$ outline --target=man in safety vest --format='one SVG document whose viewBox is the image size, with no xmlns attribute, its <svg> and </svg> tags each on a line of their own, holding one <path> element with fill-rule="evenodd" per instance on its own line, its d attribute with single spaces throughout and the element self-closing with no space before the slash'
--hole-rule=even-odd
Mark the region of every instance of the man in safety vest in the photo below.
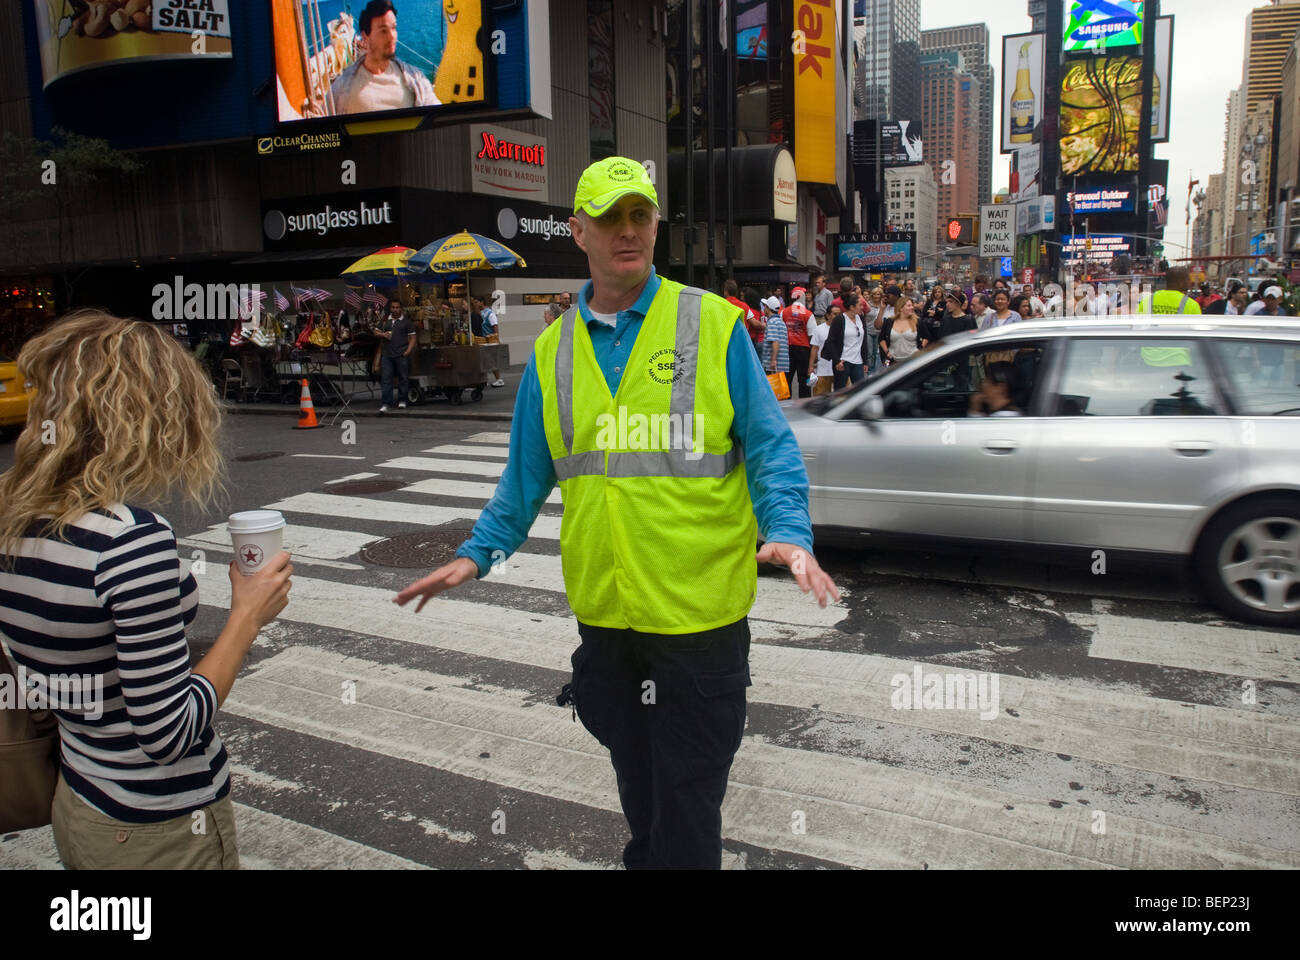
<svg viewBox="0 0 1300 960">
<path fill-rule="evenodd" d="M 1202 311 L 1200 305 L 1189 293 L 1190 277 L 1189 270 L 1185 267 L 1174 266 L 1167 269 L 1166 276 L 1166 289 L 1142 298 L 1136 312 L 1142 314 L 1179 314 L 1200 315 Z"/>
<path fill-rule="evenodd" d="M 659 218 L 657 193 L 640 162 L 615 156 L 589 165 L 579 180 L 570 224 L 575 242 L 588 256 L 591 278 L 572 307 L 542 332 L 521 382 L 512 425 L 508 460 L 497 490 L 455 560 L 399 593 L 396 603 L 420 597 L 417 613 L 435 594 L 485 573 L 520 546 L 557 481 L 565 504 L 559 543 L 565 587 L 582 642 L 571 658 L 574 674 L 559 698 L 611 754 L 619 795 L 632 835 L 622 854 L 627 868 L 718 868 L 721 864 L 721 807 L 730 766 L 743 737 L 750 637 L 747 616 L 755 600 L 757 561 L 788 565 L 800 587 L 825 605 L 840 593 L 812 555 L 807 476 L 799 449 L 752 348 L 739 309 L 721 297 L 659 277 L 651 265 Z"/>
</svg>

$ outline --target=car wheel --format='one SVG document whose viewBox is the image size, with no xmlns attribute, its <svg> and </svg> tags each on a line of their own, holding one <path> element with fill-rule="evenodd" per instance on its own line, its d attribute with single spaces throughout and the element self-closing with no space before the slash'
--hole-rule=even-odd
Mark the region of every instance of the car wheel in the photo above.
<svg viewBox="0 0 1300 960">
<path fill-rule="evenodd" d="M 407 399 L 408 404 L 413 406 L 421 404 L 425 397 L 425 392 L 421 387 L 415 384 L 409 384 Z"/>
<path fill-rule="evenodd" d="M 1196 573 L 1203 589 L 1216 606 L 1236 619 L 1262 625 L 1278 627 L 1300 627 L 1300 501 L 1283 497 L 1268 497 L 1231 508 L 1212 520 L 1203 533 L 1195 558 Z"/>
</svg>

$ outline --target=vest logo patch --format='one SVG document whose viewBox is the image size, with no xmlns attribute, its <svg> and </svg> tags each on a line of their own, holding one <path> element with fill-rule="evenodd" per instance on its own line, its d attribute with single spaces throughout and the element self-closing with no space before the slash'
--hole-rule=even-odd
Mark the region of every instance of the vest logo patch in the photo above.
<svg viewBox="0 0 1300 960">
<path fill-rule="evenodd" d="M 656 352 L 650 359 L 648 373 L 650 378 L 656 382 L 665 385 L 669 385 L 678 381 L 685 373 L 686 355 L 681 352 L 670 348 L 666 348 Z"/>
</svg>

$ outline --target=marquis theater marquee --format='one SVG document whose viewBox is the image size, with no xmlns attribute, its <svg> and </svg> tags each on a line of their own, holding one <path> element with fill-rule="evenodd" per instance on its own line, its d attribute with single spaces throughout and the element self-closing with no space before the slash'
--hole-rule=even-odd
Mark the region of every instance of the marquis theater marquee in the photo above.
<svg viewBox="0 0 1300 960">
<path fill-rule="evenodd" d="M 545 138 L 493 125 L 475 124 L 469 127 L 469 157 L 472 189 L 475 193 L 509 197 L 543 203 L 549 203 L 549 168 Z"/>
</svg>

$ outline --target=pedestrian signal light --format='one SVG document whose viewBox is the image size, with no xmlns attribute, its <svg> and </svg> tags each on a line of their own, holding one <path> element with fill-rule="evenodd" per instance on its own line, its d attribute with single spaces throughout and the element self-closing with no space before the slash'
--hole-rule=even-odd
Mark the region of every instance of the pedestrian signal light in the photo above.
<svg viewBox="0 0 1300 960">
<path fill-rule="evenodd" d="M 961 244 L 970 244 L 974 242 L 975 234 L 974 218 L 967 216 L 949 218 L 946 223 L 946 235 L 951 242 Z"/>
</svg>

